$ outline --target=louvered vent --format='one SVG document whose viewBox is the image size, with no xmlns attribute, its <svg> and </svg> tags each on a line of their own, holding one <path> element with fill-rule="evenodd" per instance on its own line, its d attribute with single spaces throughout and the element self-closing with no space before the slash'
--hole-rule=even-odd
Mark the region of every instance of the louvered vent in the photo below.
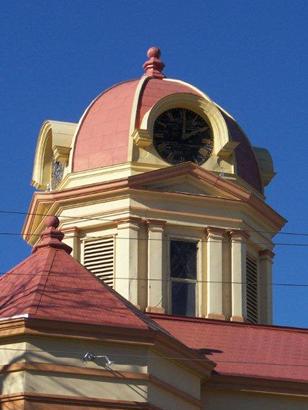
<svg viewBox="0 0 308 410">
<path fill-rule="evenodd" d="M 247 256 L 246 263 L 246 274 L 247 306 L 247 320 L 252 323 L 258 323 L 258 271 L 257 260 L 251 256 Z"/>
<path fill-rule="evenodd" d="M 86 240 L 84 243 L 84 249 L 83 262 L 84 266 L 88 269 L 100 279 L 105 283 L 111 287 L 113 287 L 114 281 L 114 237 L 106 237 L 95 240 Z"/>
</svg>

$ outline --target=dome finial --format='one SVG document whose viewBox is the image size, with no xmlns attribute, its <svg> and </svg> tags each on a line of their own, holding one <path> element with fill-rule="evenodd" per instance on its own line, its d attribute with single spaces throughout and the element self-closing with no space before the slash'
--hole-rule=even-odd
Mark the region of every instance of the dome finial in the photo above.
<svg viewBox="0 0 308 410">
<path fill-rule="evenodd" d="M 51 216 L 47 216 L 44 220 L 44 224 L 46 227 L 50 227 L 57 228 L 59 225 L 59 221 L 58 217 L 50 215 Z"/>
<path fill-rule="evenodd" d="M 147 55 L 149 59 L 143 64 L 144 71 L 146 76 L 152 77 L 160 79 L 164 78 L 165 76 L 162 71 L 165 66 L 165 64 L 160 60 L 161 52 L 159 48 L 157 47 L 150 47 L 147 52 Z"/>
</svg>

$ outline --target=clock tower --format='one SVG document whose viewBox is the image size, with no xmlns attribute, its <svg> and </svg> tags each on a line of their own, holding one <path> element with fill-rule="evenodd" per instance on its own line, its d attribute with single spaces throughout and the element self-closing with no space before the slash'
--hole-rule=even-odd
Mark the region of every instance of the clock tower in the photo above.
<svg viewBox="0 0 308 410">
<path fill-rule="evenodd" d="M 148 58 L 144 65 L 144 73 L 140 79 L 122 82 L 104 91 L 91 102 L 78 123 L 46 121 L 40 130 L 34 161 L 33 184 L 36 188 L 23 229 L 23 236 L 28 243 L 35 245 L 43 229 L 44 215 L 57 215 L 66 241 L 73 249 L 73 256 L 98 277 L 144 311 L 236 321 L 249 321 L 255 323 L 272 323 L 272 285 L 273 239 L 286 221 L 265 202 L 264 189 L 274 175 L 272 159 L 267 149 L 253 147 L 235 119 L 195 86 L 182 81 L 165 77 L 159 48 L 153 47 L 148 50 Z"/>
</svg>

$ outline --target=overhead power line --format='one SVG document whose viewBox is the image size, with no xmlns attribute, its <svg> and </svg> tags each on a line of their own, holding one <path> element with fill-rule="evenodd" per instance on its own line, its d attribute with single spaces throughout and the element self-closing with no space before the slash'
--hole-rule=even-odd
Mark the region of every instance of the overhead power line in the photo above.
<svg viewBox="0 0 308 410">
<path fill-rule="evenodd" d="M 173 279 L 186 279 L 181 277 L 173 278 L 151 278 L 129 277 L 115 277 L 115 280 L 125 280 L 131 282 L 137 281 L 146 282 L 158 282 L 167 283 L 171 282 L 178 283 L 202 283 L 209 284 L 244 285 L 251 285 L 258 284 L 258 281 L 251 281 L 247 282 L 243 281 L 225 281 L 192 279 L 188 282 L 178 282 Z M 268 285 L 282 287 L 301 287 L 308 288 L 308 283 L 294 283 L 290 282 L 286 283 L 280 282 L 271 282 L 265 284 Z M 0 275 L 5 275 L 28 276 L 34 276 L 37 274 L 12 271 L 6 272 L 0 272 Z M 51 271 L 47 273 L 41 274 L 39 275 L 43 277 L 51 276 L 55 276 L 59 274 L 59 273 L 55 271 Z M 74 272 L 69 272 L 69 275 L 74 275 Z M 91 274 L 95 275 L 94 273 Z"/>
<path fill-rule="evenodd" d="M 270 231 L 265 231 L 250 229 L 243 229 L 247 232 L 251 232 L 263 234 L 283 235 L 296 236 L 301 236 L 308 237 L 308 232 L 294 232 L 282 231 L 278 232 Z M 63 215 L 59 218 L 74 220 L 97 221 L 103 221 L 116 222 L 116 220 L 109 217 L 105 217 L 101 216 L 102 217 L 80 216 L 73 216 Z M 54 216 L 53 214 L 31 213 L 23 211 L 0 210 L 0 214 L 13 214 L 27 216 L 42 216 L 40 217 Z M 36 235 L 32 234 L 28 233 L 31 235 Z"/>
<path fill-rule="evenodd" d="M 102 239 L 107 237 L 105 236 L 115 236 L 116 239 L 136 241 L 154 241 L 169 242 L 173 240 L 181 240 L 180 236 L 176 239 L 172 238 L 164 238 L 160 239 L 156 238 L 135 238 L 123 237 L 116 235 L 106 235 L 90 236 L 86 236 L 77 234 L 75 235 L 69 235 L 65 236 L 65 239 L 70 239 L 77 238 L 85 240 L 97 240 Z M 281 246 L 308 247 L 308 243 L 303 243 L 281 242 L 271 242 L 275 246 Z M 33 233 L 29 234 L 25 234 L 13 232 L 0 232 L 0 236 L 20 236 L 27 235 L 39 237 L 43 234 L 42 233 L 36 234 Z M 214 240 L 205 239 L 196 237 L 195 240 L 196 242 L 211 243 L 218 243 L 218 241 Z M 256 245 L 268 245 L 269 242 L 252 242 Z M 227 239 L 222 239 L 222 241 L 227 241 Z"/>
</svg>

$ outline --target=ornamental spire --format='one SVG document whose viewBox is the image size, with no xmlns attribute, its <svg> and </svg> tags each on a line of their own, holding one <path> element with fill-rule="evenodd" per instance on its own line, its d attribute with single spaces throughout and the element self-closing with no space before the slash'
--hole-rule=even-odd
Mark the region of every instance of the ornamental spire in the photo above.
<svg viewBox="0 0 308 410">
<path fill-rule="evenodd" d="M 160 79 L 164 78 L 165 76 L 162 71 L 164 69 L 165 65 L 160 59 L 161 53 L 160 49 L 157 47 L 150 47 L 147 52 L 147 57 L 149 58 L 143 65 L 144 71 L 146 76 L 152 77 Z"/>
<path fill-rule="evenodd" d="M 39 241 L 37 245 L 33 249 L 32 253 L 36 252 L 40 248 L 47 247 L 51 247 L 61 249 L 70 254 L 72 250 L 72 248 L 62 242 L 64 235 L 61 231 L 57 229 L 59 225 L 59 219 L 55 216 L 47 216 L 44 221 L 45 228 L 42 233 Z"/>
</svg>

